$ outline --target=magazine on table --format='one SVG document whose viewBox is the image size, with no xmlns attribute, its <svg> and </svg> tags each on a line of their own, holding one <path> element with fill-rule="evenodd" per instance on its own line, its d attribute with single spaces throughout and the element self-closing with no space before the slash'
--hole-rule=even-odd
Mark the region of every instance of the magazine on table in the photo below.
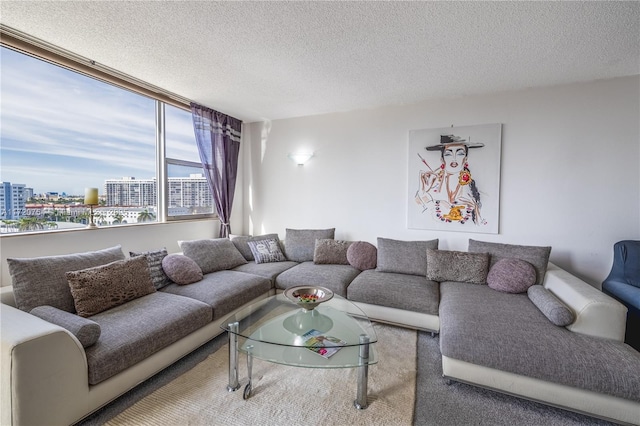
<svg viewBox="0 0 640 426">
<path fill-rule="evenodd" d="M 346 342 L 336 337 L 324 335 L 323 333 L 315 329 L 310 330 L 302 336 L 305 340 L 305 347 L 327 359 L 339 351 L 342 347 L 346 345 Z"/>
</svg>

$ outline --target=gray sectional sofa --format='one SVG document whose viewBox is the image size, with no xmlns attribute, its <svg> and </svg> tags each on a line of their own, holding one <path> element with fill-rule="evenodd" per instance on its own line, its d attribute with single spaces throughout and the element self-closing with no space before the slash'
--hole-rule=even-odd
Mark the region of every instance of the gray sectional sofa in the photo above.
<svg viewBox="0 0 640 426">
<path fill-rule="evenodd" d="M 222 332 L 219 320 L 251 303 L 296 285 L 321 285 L 352 301 L 373 320 L 439 333 L 445 378 L 470 383 L 623 423 L 640 424 L 640 354 L 623 343 L 626 310 L 621 304 L 549 262 L 549 248 L 514 246 L 470 241 L 469 253 L 438 251 L 438 241 L 402 241 L 379 238 L 376 246 L 334 240 L 334 230 L 288 230 L 283 244 L 276 235 L 179 242 L 184 254 L 167 254 L 165 249 L 125 256 L 120 247 L 88 253 L 41 258 L 8 260 L 14 286 L 1 289 L 2 425 L 73 424 Z M 546 297 L 543 304 L 524 291 L 510 292 L 512 282 L 526 281 Z M 136 273 L 140 255 L 146 257 L 149 269 Z M 519 261 L 500 275 L 503 258 Z M 570 323 L 556 326 L 553 321 L 567 321 L 557 314 L 569 312 Z M 117 295 L 104 295 L 104 287 Z"/>
</svg>

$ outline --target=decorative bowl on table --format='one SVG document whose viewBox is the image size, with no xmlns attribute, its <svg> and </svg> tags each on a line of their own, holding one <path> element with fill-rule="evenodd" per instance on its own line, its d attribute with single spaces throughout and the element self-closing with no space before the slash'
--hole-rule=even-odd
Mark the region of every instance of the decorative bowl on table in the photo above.
<svg viewBox="0 0 640 426">
<path fill-rule="evenodd" d="M 299 306 L 306 310 L 312 310 L 321 303 L 330 300 L 334 294 L 331 290 L 323 287 L 315 286 L 296 286 L 288 289 L 284 291 L 284 295 Z"/>
</svg>

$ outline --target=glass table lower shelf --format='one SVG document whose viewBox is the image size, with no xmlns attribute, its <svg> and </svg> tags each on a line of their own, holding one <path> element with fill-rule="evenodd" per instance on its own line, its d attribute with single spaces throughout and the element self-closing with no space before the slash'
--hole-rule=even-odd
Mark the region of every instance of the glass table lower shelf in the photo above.
<svg viewBox="0 0 640 426">
<path fill-rule="evenodd" d="M 311 310 L 304 309 L 289 300 L 281 293 L 248 306 L 223 321 L 220 326 L 228 332 L 229 344 L 229 383 L 227 389 L 232 392 L 240 388 L 238 368 L 239 353 L 247 354 L 248 382 L 242 395 L 246 399 L 250 397 L 252 390 L 252 367 L 254 358 L 274 363 L 307 368 L 358 368 L 357 394 L 354 404 L 357 409 L 367 408 L 368 366 L 377 363 L 375 347 L 377 340 L 376 333 L 366 315 L 354 304 L 337 295 Z"/>
</svg>

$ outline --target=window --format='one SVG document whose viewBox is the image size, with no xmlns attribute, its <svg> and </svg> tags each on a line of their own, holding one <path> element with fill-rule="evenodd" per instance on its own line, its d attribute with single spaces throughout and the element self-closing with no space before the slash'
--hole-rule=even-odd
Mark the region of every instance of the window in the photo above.
<svg viewBox="0 0 640 426">
<path fill-rule="evenodd" d="M 212 195 L 201 164 L 194 138 L 193 124 L 191 113 L 169 105 L 165 105 L 165 125 L 168 198 L 167 203 L 169 219 L 192 215 L 213 214 L 213 202 Z"/>
<path fill-rule="evenodd" d="M 213 215 L 211 195 L 200 165 L 190 113 L 160 101 L 24 54 L 3 46 L 0 52 L 2 66 L 0 120 L 2 127 L 0 150 L 0 229 L 1 233 L 84 227 L 89 221 L 89 207 L 83 204 L 85 187 L 99 188 L 99 205 L 94 208 L 94 220 L 99 226 L 151 222 L 166 218 L 178 219 L 203 215 Z M 166 168 L 167 198 L 159 188 L 157 171 Z M 155 154 L 164 142 L 168 158 Z M 159 141 L 158 134 L 166 135 L 167 141 Z M 166 123 L 166 133 L 159 130 L 162 123 Z"/>
</svg>

